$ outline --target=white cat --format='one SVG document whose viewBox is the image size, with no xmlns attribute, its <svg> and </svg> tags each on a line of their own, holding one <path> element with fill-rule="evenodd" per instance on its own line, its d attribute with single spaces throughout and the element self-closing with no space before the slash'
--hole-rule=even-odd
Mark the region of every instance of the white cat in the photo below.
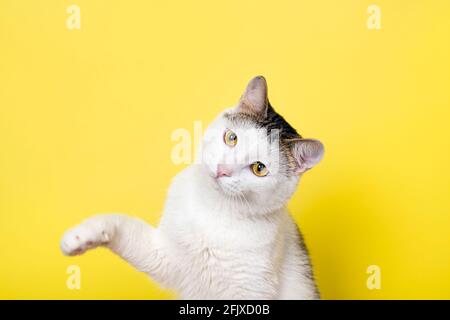
<svg viewBox="0 0 450 320">
<path fill-rule="evenodd" d="M 146 273 L 163 286 L 175 289 L 183 299 L 318 299 L 319 294 L 314 281 L 308 255 L 301 234 L 286 208 L 286 204 L 296 189 L 300 176 L 320 161 L 323 155 L 323 146 L 318 140 L 304 139 L 271 107 L 267 97 L 267 85 L 264 77 L 255 77 L 248 85 L 237 106 L 222 113 L 205 131 L 199 163 L 191 165 L 175 177 L 169 190 L 163 216 L 158 227 L 154 228 L 141 220 L 118 214 L 96 215 L 67 231 L 61 242 L 62 251 L 68 255 L 76 255 L 98 246 L 105 246 L 141 271 Z"/>
</svg>

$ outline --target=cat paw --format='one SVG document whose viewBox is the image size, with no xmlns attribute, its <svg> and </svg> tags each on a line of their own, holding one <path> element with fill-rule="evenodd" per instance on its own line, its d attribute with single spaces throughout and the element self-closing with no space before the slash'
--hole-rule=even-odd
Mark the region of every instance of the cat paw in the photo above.
<svg viewBox="0 0 450 320">
<path fill-rule="evenodd" d="M 110 242 L 112 235 L 112 230 L 108 230 L 104 224 L 88 220 L 88 221 L 73 228 L 68 230 L 64 235 L 61 241 L 60 246 L 63 253 L 68 256 L 79 255 L 90 249 L 92 249 L 101 245 L 106 245 Z"/>
</svg>

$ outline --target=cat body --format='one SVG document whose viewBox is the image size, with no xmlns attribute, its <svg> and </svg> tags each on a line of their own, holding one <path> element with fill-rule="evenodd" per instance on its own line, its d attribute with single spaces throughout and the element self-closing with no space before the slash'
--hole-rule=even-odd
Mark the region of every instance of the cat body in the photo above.
<svg viewBox="0 0 450 320">
<path fill-rule="evenodd" d="M 319 294 L 313 278 L 309 257 L 300 232 L 286 208 L 286 204 L 295 190 L 301 175 L 322 159 L 323 147 L 317 140 L 304 139 L 275 112 L 267 101 L 267 87 L 264 78 L 258 77 L 251 81 L 238 106 L 219 115 L 206 131 L 199 156 L 201 161 L 191 165 L 175 176 L 169 189 L 162 218 L 156 229 L 138 219 L 118 214 L 96 215 L 66 232 L 61 243 L 62 252 L 69 255 L 76 255 L 98 246 L 105 246 L 165 287 L 175 289 L 183 299 L 318 299 Z M 267 128 L 281 129 L 276 138 L 271 141 Z M 261 150 L 254 151 L 255 145 L 265 145 Z M 253 129 L 259 129 L 247 135 Z"/>
<path fill-rule="evenodd" d="M 176 273 L 181 278 L 165 285 L 179 288 L 182 297 L 222 299 L 228 298 L 239 299 L 305 299 L 318 297 L 312 277 L 308 256 L 302 250 L 300 237 L 296 226 L 286 209 L 282 207 L 269 215 L 262 217 L 243 218 L 242 216 L 230 214 L 231 209 L 225 200 L 221 198 L 220 191 L 215 190 L 204 181 L 194 181 L 200 177 L 206 177 L 198 171 L 204 170 L 200 165 L 193 165 L 179 174 L 174 180 L 170 190 L 164 215 L 158 228 L 177 245 L 176 265 L 181 267 Z"/>
</svg>

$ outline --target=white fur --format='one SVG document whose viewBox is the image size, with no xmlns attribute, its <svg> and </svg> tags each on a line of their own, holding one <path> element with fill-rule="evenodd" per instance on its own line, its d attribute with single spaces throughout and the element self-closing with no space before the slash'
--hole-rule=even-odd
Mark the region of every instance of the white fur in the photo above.
<svg viewBox="0 0 450 320">
<path fill-rule="evenodd" d="M 246 130 L 252 127 L 252 123 L 243 123 L 238 126 L 220 115 L 206 131 L 203 146 L 203 161 L 199 164 L 193 164 L 181 172 L 173 179 L 167 198 L 163 216 L 158 227 L 153 228 L 141 220 L 118 214 L 95 216 L 66 232 L 61 243 L 62 252 L 69 255 L 79 254 L 89 249 L 103 244 L 139 270 L 146 273 L 163 286 L 173 288 L 185 299 L 313 299 L 318 297 L 313 280 L 308 276 L 310 269 L 308 256 L 301 245 L 297 228 L 285 206 L 298 184 L 299 176 L 286 176 L 281 174 L 283 163 L 275 153 L 279 151 L 272 145 L 257 153 L 258 160 L 249 150 L 256 144 L 267 145 L 267 137 L 263 132 L 246 138 Z M 252 173 L 249 164 L 256 160 L 266 163 L 270 173 L 265 177 L 258 177 Z M 219 163 L 226 163 L 233 167 L 233 175 L 229 177 L 215 178 L 215 171 Z M 223 134 L 226 129 L 232 129 L 238 136 L 238 143 L 234 148 L 223 143 Z"/>
</svg>

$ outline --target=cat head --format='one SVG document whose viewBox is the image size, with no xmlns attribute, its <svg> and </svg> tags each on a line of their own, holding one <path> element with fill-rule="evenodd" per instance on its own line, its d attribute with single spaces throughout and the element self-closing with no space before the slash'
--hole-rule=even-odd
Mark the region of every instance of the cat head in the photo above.
<svg viewBox="0 0 450 320">
<path fill-rule="evenodd" d="M 300 176 L 319 162 L 323 158 L 324 148 L 320 141 L 312 139 L 305 139 L 280 115 L 276 112 L 269 102 L 267 84 L 264 77 L 260 76 L 251 80 L 236 107 L 226 110 L 217 117 L 205 132 L 202 145 L 202 162 L 215 187 L 224 195 L 241 203 L 246 207 L 253 208 L 255 212 L 267 212 L 275 210 L 285 205 L 296 189 Z"/>
</svg>

